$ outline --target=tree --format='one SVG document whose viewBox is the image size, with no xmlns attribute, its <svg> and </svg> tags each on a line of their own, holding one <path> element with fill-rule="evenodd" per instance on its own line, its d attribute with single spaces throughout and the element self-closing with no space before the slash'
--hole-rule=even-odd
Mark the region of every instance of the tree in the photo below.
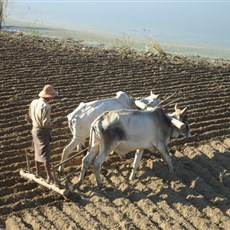
<svg viewBox="0 0 230 230">
<path fill-rule="evenodd" d="M 5 14 L 4 9 L 6 8 L 7 0 L 0 0 L 0 30 L 2 30 L 2 28 L 4 20 Z"/>
<path fill-rule="evenodd" d="M 3 14 L 3 0 L 0 0 L 0 31 L 2 28 Z"/>
</svg>

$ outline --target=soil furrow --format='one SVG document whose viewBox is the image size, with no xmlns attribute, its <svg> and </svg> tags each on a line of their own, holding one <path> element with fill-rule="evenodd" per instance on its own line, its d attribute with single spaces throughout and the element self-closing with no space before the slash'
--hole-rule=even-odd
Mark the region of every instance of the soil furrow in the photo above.
<svg viewBox="0 0 230 230">
<path fill-rule="evenodd" d="M 71 203 L 64 203 L 63 207 L 63 211 L 79 224 L 82 228 L 87 229 L 101 229 L 101 225 L 98 223 L 96 219 L 95 219 L 87 212 L 82 208 L 80 208 L 77 204 Z"/>
<path fill-rule="evenodd" d="M 180 168 L 183 168 L 184 174 L 179 171 L 177 171 L 177 173 L 178 177 L 182 180 L 184 184 L 193 189 L 199 194 L 200 194 L 209 202 L 214 206 L 215 206 L 221 209 L 221 207 L 228 206 L 229 204 L 228 199 L 229 195 L 230 194 L 226 192 L 226 188 L 224 191 L 220 190 L 217 186 L 218 186 L 219 182 L 212 178 L 210 174 L 207 169 L 203 169 L 203 168 L 193 161 L 191 161 L 190 165 L 185 167 L 182 163 L 178 161 L 177 163 Z"/>
<path fill-rule="evenodd" d="M 150 161 L 147 162 L 149 163 L 144 165 L 149 165 L 150 169 L 146 169 L 150 178 L 152 177 L 156 178 L 155 175 L 160 176 L 158 177 L 163 178 L 163 182 L 159 180 L 154 180 L 150 179 L 146 186 L 153 192 L 149 192 L 151 195 L 151 199 L 161 207 L 161 203 L 168 202 L 166 203 L 170 208 L 165 207 L 165 210 L 169 210 L 171 208 L 175 210 L 175 205 L 178 203 L 185 205 L 183 209 L 187 208 L 191 210 L 187 212 L 192 212 L 192 209 L 196 213 L 201 213 L 197 217 L 201 218 L 199 222 L 204 225 L 204 217 L 202 213 L 203 211 L 200 199 L 203 199 L 204 197 L 192 190 L 185 184 L 181 184 L 182 181 L 175 179 L 170 179 L 168 172 L 164 172 L 164 170 L 161 165 L 157 165 L 157 164 Z M 196 228 L 200 229 L 200 227 L 196 226 L 196 223 L 191 222 L 191 219 L 187 219 L 187 216 L 182 214 L 180 209 L 176 209 L 180 215 L 191 224 L 197 227 Z M 177 164 L 173 163 L 176 167 L 176 173 L 178 176 L 178 170 L 183 170 L 183 164 L 182 166 L 177 161 Z M 187 199 L 192 196 L 195 199 Z M 210 205 L 207 201 L 206 206 Z M 211 217 L 208 221 L 211 222 Z M 209 223 L 205 220 L 206 224 Z M 205 198 L 203 202 L 205 203 Z M 159 186 L 155 185 L 159 184 Z"/>
<path fill-rule="evenodd" d="M 0 164 L 0 228 L 15 229 L 153 229 L 219 229 L 228 230 L 230 223 L 229 193 L 230 185 L 230 150 L 230 115 L 229 111 L 230 101 L 230 61 L 197 57 L 183 57 L 167 54 L 161 57 L 154 55 L 149 56 L 132 51 L 122 54 L 117 51 L 85 46 L 67 39 L 62 40 L 28 36 L 18 33 L 0 32 L 1 73 L 0 78 L 1 90 L 0 121 L 0 156 L 2 160 Z M 175 92 L 178 93 L 165 102 L 165 113 L 173 112 L 175 103 L 171 101 L 177 99 L 179 108 L 188 107 L 189 121 L 193 137 L 171 140 L 169 148 L 176 157 L 172 157 L 176 173 L 175 179 L 170 175 L 166 164 L 146 150 L 134 181 L 128 181 L 134 156 L 131 152 L 123 161 L 115 154 L 111 155 L 103 165 L 101 172 L 105 189 L 101 191 L 97 189 L 94 175 L 91 166 L 82 186 L 70 196 L 69 200 L 65 200 L 59 195 L 41 186 L 21 178 L 19 174 L 20 168 L 26 168 L 25 148 L 31 148 L 31 127 L 25 119 L 31 100 L 37 97 L 44 84 L 53 84 L 60 95 L 52 103 L 52 120 L 67 121 L 67 115 L 75 109 L 82 102 L 114 97 L 117 91 L 124 91 L 133 98 L 149 96 L 151 90 L 163 100 Z M 51 146 L 52 147 L 52 165 L 59 163 L 63 149 L 69 143 L 72 136 L 68 126 L 63 129 L 53 129 Z M 76 168 L 80 168 L 83 153 L 66 165 L 65 174 Z M 35 172 L 33 151 L 30 152 L 31 171 Z M 70 180 L 76 181 L 79 171 Z"/>
<path fill-rule="evenodd" d="M 50 221 L 49 220 L 46 215 L 42 212 L 39 211 L 35 209 L 33 210 L 25 210 L 22 215 L 23 220 L 29 225 L 31 225 L 31 229 L 35 229 L 33 230 L 40 229 L 50 229 L 55 230 L 53 229 L 58 229 L 58 228 L 54 226 L 54 224 Z"/>
<path fill-rule="evenodd" d="M 53 206 L 46 206 L 45 208 L 41 208 L 41 211 L 52 224 L 53 225 L 58 229 L 76 229 L 74 230 L 81 229 L 86 229 L 84 228 L 83 228 L 69 216 L 67 215 L 58 208 L 59 207 Z"/>
</svg>

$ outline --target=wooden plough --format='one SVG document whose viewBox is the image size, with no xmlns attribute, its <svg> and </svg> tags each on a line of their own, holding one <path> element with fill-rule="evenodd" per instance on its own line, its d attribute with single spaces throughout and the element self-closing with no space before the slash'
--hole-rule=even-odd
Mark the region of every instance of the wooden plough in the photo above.
<svg viewBox="0 0 230 230">
<path fill-rule="evenodd" d="M 79 168 L 78 168 L 74 170 L 63 178 L 62 179 L 58 179 L 57 177 L 54 169 L 65 163 L 69 161 L 75 157 L 79 154 L 83 152 L 89 148 L 89 147 L 86 148 L 69 158 L 62 162 L 58 164 L 53 167 L 52 168 L 53 175 L 54 179 L 54 184 L 50 184 L 46 182 L 43 178 L 39 177 L 37 177 L 32 173 L 31 172 L 29 161 L 29 149 L 31 153 L 33 150 L 34 152 L 33 142 L 32 145 L 30 148 L 25 148 L 25 153 L 27 165 L 27 171 L 23 170 L 22 168 L 20 171 L 20 175 L 25 178 L 33 181 L 47 188 L 51 189 L 56 192 L 62 195 L 63 196 L 68 196 L 70 192 L 69 186 L 66 182 L 65 185 L 62 184 L 63 182 L 68 180 L 70 177 L 71 176 L 78 171 L 79 171 Z M 94 107 L 90 106 L 86 110 L 79 114 L 77 115 L 79 116 L 91 109 Z"/>
<path fill-rule="evenodd" d="M 33 181 L 41 185 L 58 193 L 66 197 L 70 194 L 71 191 L 68 184 L 65 183 L 64 185 L 62 184 L 66 181 L 75 173 L 80 170 L 78 168 L 74 170 L 68 174 L 63 178 L 59 179 L 57 177 L 54 169 L 67 162 L 71 160 L 79 154 L 83 152 L 89 148 L 90 147 L 88 147 L 74 155 L 62 162 L 58 164 L 53 167 L 52 168 L 53 175 L 54 179 L 54 183 L 50 184 L 46 182 L 44 178 L 38 177 L 35 176 L 31 171 L 29 160 L 29 149 L 31 153 L 32 148 L 27 148 L 25 149 L 25 153 L 27 165 L 27 171 L 22 169 L 20 171 L 20 175 L 24 178 L 29 179 L 27 180 Z"/>
<path fill-rule="evenodd" d="M 49 189 L 51 189 L 56 192 L 62 195 L 63 196 L 68 196 L 70 192 L 68 189 L 62 188 L 58 185 L 56 184 L 48 184 L 43 178 L 39 178 L 37 177 L 33 174 L 25 171 L 21 169 L 20 171 L 20 175 L 25 178 L 31 180 L 32 180 L 37 183 Z"/>
</svg>

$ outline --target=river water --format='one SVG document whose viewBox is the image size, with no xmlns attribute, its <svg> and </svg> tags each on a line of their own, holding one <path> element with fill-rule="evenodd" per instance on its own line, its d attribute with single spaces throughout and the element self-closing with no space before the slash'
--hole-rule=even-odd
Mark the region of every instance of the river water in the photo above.
<svg viewBox="0 0 230 230">
<path fill-rule="evenodd" d="M 71 37 L 83 40 L 89 43 L 106 43 L 114 46 L 119 42 L 126 46 L 134 46 L 138 49 L 151 49 L 154 40 L 167 52 L 185 55 L 196 55 L 230 59 L 230 1 L 143 1 L 120 1 L 116 0 L 98 1 L 82 1 L 44 0 L 38 1 L 32 0 L 28 1 L 16 0 L 14 1 L 8 1 L 5 20 L 5 26 L 13 26 L 17 30 L 21 30 L 26 28 L 41 33 L 50 35 Z"/>
</svg>

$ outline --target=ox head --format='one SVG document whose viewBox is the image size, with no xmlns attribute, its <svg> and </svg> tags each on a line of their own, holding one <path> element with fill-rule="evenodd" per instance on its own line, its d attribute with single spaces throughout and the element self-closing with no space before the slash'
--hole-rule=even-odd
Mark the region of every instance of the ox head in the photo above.
<svg viewBox="0 0 230 230">
<path fill-rule="evenodd" d="M 174 108 L 175 110 L 176 111 L 171 114 L 172 122 L 172 123 L 176 129 L 173 133 L 174 138 L 175 137 L 177 137 L 181 134 L 183 136 L 190 137 L 191 135 L 190 128 L 188 122 L 187 108 L 186 106 L 183 110 L 179 109 L 178 110 L 177 103 Z"/>
<path fill-rule="evenodd" d="M 160 102 L 159 95 L 154 94 L 151 90 L 150 95 L 149 97 L 148 95 L 148 97 L 137 100 L 135 100 L 135 103 L 137 107 L 143 110 L 147 108 L 148 107 L 156 107 Z"/>
</svg>

